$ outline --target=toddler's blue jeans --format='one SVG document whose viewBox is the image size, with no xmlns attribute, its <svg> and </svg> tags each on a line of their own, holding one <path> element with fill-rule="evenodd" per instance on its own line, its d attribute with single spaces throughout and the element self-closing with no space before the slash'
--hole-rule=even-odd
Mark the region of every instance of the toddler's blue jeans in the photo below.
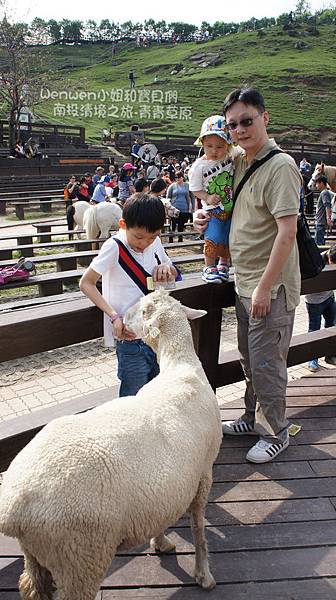
<svg viewBox="0 0 336 600">
<path fill-rule="evenodd" d="M 117 341 L 116 350 L 118 361 L 118 377 L 121 382 L 119 393 L 120 397 L 131 395 L 135 395 L 141 387 L 158 375 L 159 371 L 159 366 L 157 362 L 156 355 L 148 345 L 139 339 L 128 341 Z"/>
</svg>

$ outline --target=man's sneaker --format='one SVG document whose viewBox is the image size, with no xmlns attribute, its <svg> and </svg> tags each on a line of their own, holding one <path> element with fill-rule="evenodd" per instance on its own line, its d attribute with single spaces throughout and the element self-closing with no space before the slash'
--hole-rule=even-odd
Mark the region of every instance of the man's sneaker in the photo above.
<svg viewBox="0 0 336 600">
<path fill-rule="evenodd" d="M 229 268 L 227 265 L 219 264 L 217 267 L 218 274 L 220 277 L 223 282 L 224 280 L 224 282 L 229 280 Z"/>
<path fill-rule="evenodd" d="M 272 460 L 288 447 L 289 443 L 289 435 L 286 430 L 286 437 L 284 441 L 273 442 L 269 442 L 263 439 L 259 440 L 249 451 L 246 456 L 247 460 L 254 463 L 264 463 L 268 462 Z"/>
<path fill-rule="evenodd" d="M 222 279 L 218 273 L 217 267 L 215 266 L 209 266 L 203 268 L 202 276 L 202 280 L 208 283 L 221 283 Z"/>
<path fill-rule="evenodd" d="M 325 362 L 328 364 L 335 366 L 336 366 L 336 356 L 326 356 L 325 358 Z"/>
<path fill-rule="evenodd" d="M 224 421 L 222 424 L 222 430 L 224 434 L 235 435 L 257 435 L 252 425 L 244 420 L 242 417 L 232 421 Z"/>
<path fill-rule="evenodd" d="M 313 359 L 308 363 L 308 367 L 306 368 L 312 372 L 317 372 L 319 368 L 318 359 Z"/>
</svg>

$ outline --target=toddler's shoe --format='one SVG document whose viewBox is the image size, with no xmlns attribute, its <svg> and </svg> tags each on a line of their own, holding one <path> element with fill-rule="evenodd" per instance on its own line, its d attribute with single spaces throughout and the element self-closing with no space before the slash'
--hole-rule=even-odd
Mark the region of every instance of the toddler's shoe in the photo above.
<svg viewBox="0 0 336 600">
<path fill-rule="evenodd" d="M 222 279 L 218 272 L 217 267 L 215 266 L 209 266 L 203 268 L 202 276 L 202 280 L 208 283 L 221 283 Z"/>
<path fill-rule="evenodd" d="M 317 372 L 319 368 L 318 359 L 314 359 L 310 361 L 309 360 L 308 367 L 306 368 L 312 372 Z"/>
<path fill-rule="evenodd" d="M 336 366 L 336 356 L 326 356 L 325 358 L 325 362 L 328 364 L 335 366 Z"/>
<path fill-rule="evenodd" d="M 228 281 L 229 279 L 229 268 L 227 265 L 219 264 L 217 267 L 218 274 L 220 277 L 222 281 Z"/>
</svg>

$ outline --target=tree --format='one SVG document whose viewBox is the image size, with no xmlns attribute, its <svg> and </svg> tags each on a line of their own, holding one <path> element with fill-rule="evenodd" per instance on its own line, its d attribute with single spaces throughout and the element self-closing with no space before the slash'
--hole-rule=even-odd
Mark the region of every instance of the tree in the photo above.
<svg viewBox="0 0 336 600">
<path fill-rule="evenodd" d="M 19 23 L 10 23 L 5 15 L 0 24 L 0 100 L 3 110 L 7 116 L 9 125 L 9 143 L 10 147 L 14 146 L 16 138 L 20 135 L 20 116 L 24 107 L 29 107 L 30 111 L 40 100 L 40 91 L 52 77 L 45 67 L 48 63 L 45 47 L 42 52 L 38 47 L 33 49 L 27 45 L 25 38 L 27 34 L 27 26 Z"/>
<path fill-rule="evenodd" d="M 307 17 L 311 15 L 311 9 L 308 0 L 298 0 L 294 11 L 297 18 L 301 21 L 306 20 Z"/>
<path fill-rule="evenodd" d="M 56 20 L 52 19 L 47 22 L 47 26 L 48 32 L 52 42 L 56 42 L 60 40 L 62 36 L 61 33 L 61 29 L 60 25 Z"/>
</svg>

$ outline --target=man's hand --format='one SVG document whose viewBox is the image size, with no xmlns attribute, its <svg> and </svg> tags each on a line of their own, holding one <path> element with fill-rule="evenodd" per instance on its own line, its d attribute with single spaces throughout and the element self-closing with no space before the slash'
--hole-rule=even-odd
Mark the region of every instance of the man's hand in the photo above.
<svg viewBox="0 0 336 600">
<path fill-rule="evenodd" d="M 258 285 L 253 292 L 252 296 L 251 305 L 251 314 L 252 318 L 259 319 L 264 317 L 270 312 L 271 304 L 271 293 L 270 289 L 263 288 L 259 288 Z"/>
<path fill-rule="evenodd" d="M 209 194 L 206 200 L 206 202 L 208 205 L 215 206 L 219 204 L 220 203 L 222 199 L 221 198 L 218 194 Z"/>
<path fill-rule="evenodd" d="M 204 232 L 208 225 L 209 217 L 207 214 L 207 212 L 202 209 L 197 209 L 193 214 L 193 226 L 196 231 L 202 234 Z"/>
</svg>

